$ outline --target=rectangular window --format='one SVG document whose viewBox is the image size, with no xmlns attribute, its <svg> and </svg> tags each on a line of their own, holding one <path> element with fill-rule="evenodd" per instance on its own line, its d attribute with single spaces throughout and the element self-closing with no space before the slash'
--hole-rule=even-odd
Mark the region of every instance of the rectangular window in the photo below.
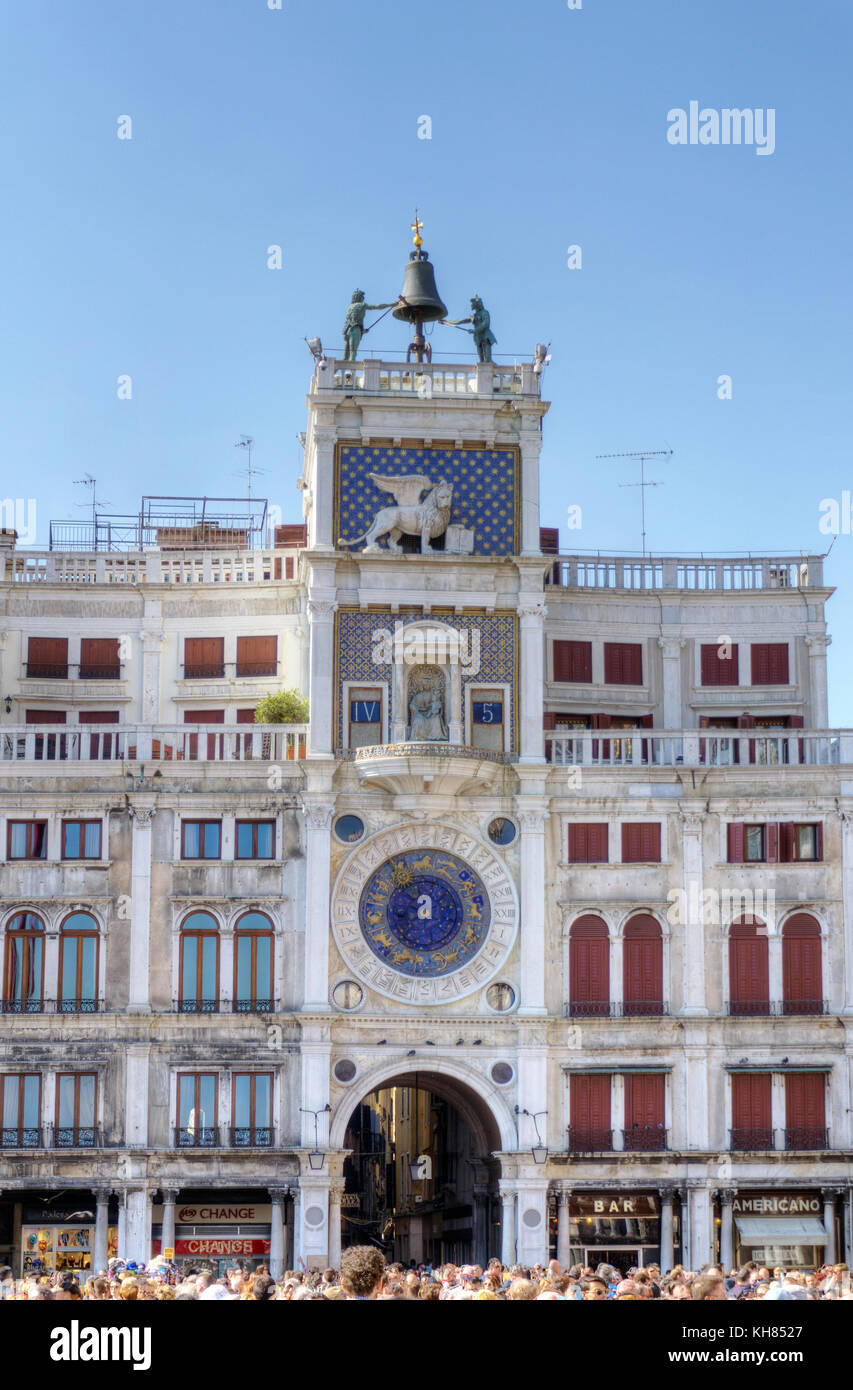
<svg viewBox="0 0 853 1390">
<path fill-rule="evenodd" d="M 570 863 L 608 863 L 608 823 L 570 823 L 568 833 L 568 859 Z"/>
<path fill-rule="evenodd" d="M 820 826 L 816 824 L 793 825 L 793 859 L 799 861 L 813 861 L 821 858 L 820 847 Z"/>
<path fill-rule="evenodd" d="M 188 1146 L 213 1147 L 219 1143 L 217 1120 L 217 1102 L 218 1078 L 216 1074 L 179 1074 L 177 1078 L 177 1120 L 176 1145 L 182 1147 Z"/>
<path fill-rule="evenodd" d="M 584 641 L 555 640 L 553 644 L 553 678 L 555 682 L 592 683 L 592 643 Z"/>
<path fill-rule="evenodd" d="M 732 1074 L 732 1112 L 731 1149 L 735 1151 L 759 1151 L 774 1149 L 772 1121 L 772 1077 L 769 1072 L 753 1073 L 744 1072 Z"/>
<path fill-rule="evenodd" d="M 624 1077 L 624 1106 L 625 1128 L 623 1135 L 625 1151 L 662 1151 L 666 1149 L 665 1106 L 665 1077 L 663 1073 L 626 1073 Z"/>
<path fill-rule="evenodd" d="M 40 1116 L 41 1094 L 41 1077 L 37 1074 L 0 1074 L 0 1147 L 38 1147 L 41 1142 Z"/>
<path fill-rule="evenodd" d="M 471 742 L 473 747 L 499 752 L 504 749 L 504 693 L 500 690 L 488 690 L 477 688 L 476 698 L 472 698 L 472 715 Z"/>
<path fill-rule="evenodd" d="M 642 644 L 624 643 L 604 643 L 605 684 L 643 685 L 642 656 Z"/>
<path fill-rule="evenodd" d="M 68 860 L 90 859 L 99 860 L 101 856 L 101 845 L 102 823 L 98 821 L 69 821 L 62 821 L 62 858 Z"/>
<path fill-rule="evenodd" d="M 744 862 L 763 862 L 765 858 L 765 827 L 761 825 L 744 826 Z"/>
<path fill-rule="evenodd" d="M 95 1130 L 96 1074 L 59 1074 L 56 1079 L 56 1117 L 54 1141 L 56 1147 L 78 1147 L 95 1145 Z"/>
<path fill-rule="evenodd" d="M 633 823 L 622 825 L 622 862 L 627 863 L 644 863 L 661 862 L 661 828 L 659 823 Z"/>
<path fill-rule="evenodd" d="M 789 681 L 789 660 L 787 643 L 753 643 L 751 649 L 751 685 L 787 685 Z"/>
<path fill-rule="evenodd" d="M 573 1152 L 594 1151 L 609 1151 L 613 1147 L 611 1123 L 611 1076 L 605 1073 L 573 1073 L 570 1078 L 570 1107 L 569 1150 Z"/>
<path fill-rule="evenodd" d="M 82 638 L 81 643 L 81 652 L 79 674 L 81 679 L 99 680 L 104 679 L 118 680 L 121 674 L 119 652 L 119 638 L 101 639 Z"/>
<path fill-rule="evenodd" d="M 236 849 L 235 858 L 240 859 L 273 859 L 275 855 L 275 821 L 237 821 L 236 826 Z"/>
<path fill-rule="evenodd" d="M 355 748 L 378 745 L 383 742 L 383 727 L 382 688 L 353 688 L 348 691 L 349 748 Z"/>
<path fill-rule="evenodd" d="M 249 1147 L 268 1146 L 272 1144 L 272 1075 L 267 1073 L 238 1073 L 233 1076 L 232 1095 L 232 1140 L 234 1147 Z"/>
<path fill-rule="evenodd" d="M 7 859 L 20 859 L 27 860 L 47 858 L 47 821 L 9 821 L 7 832 Z"/>
<path fill-rule="evenodd" d="M 185 638 L 184 679 L 215 679 L 224 677 L 224 638 L 204 638 Z"/>
<path fill-rule="evenodd" d="M 237 656 L 236 673 L 237 677 L 251 677 L 276 676 L 278 667 L 277 652 L 277 636 L 270 636 L 237 637 Z"/>
<path fill-rule="evenodd" d="M 221 821 L 182 821 L 182 859 L 199 859 L 212 860 L 219 859 L 221 850 Z"/>
<path fill-rule="evenodd" d="M 739 685 L 739 661 L 737 644 L 701 644 L 701 686 Z"/>
<path fill-rule="evenodd" d="M 68 638 L 29 637 L 28 641 L 27 676 L 45 679 L 68 679 Z"/>
<path fill-rule="evenodd" d="M 818 824 L 771 823 L 752 825 L 730 823 L 727 827 L 727 855 L 729 863 L 818 862 L 823 859 L 822 826 Z"/>
</svg>

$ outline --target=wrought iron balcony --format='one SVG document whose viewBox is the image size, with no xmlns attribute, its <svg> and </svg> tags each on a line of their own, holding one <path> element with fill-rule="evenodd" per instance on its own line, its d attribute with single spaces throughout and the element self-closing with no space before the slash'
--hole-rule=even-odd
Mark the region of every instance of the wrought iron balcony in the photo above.
<svg viewBox="0 0 853 1390">
<path fill-rule="evenodd" d="M 622 1017 L 661 1017 L 669 1014 L 669 1005 L 667 1001 L 623 1000 L 620 1011 Z"/>
<path fill-rule="evenodd" d="M 195 1147 L 212 1148 L 221 1147 L 222 1143 L 219 1126 L 194 1126 L 176 1127 L 174 1131 L 174 1146 L 180 1148 Z"/>
<path fill-rule="evenodd" d="M 230 1140 L 232 1148 L 256 1148 L 273 1146 L 273 1127 L 255 1126 L 237 1126 L 230 1129 Z"/>
<path fill-rule="evenodd" d="M 780 1011 L 783 1016 L 808 1015 L 824 1015 L 829 1012 L 828 1001 L 817 999 L 786 999 L 781 1002 Z"/>
<path fill-rule="evenodd" d="M 829 1147 L 828 1129 L 808 1126 L 804 1127 L 786 1128 L 784 1134 L 786 1151 L 801 1150 L 823 1150 Z"/>
<path fill-rule="evenodd" d="M 184 670 L 184 680 L 221 679 L 225 677 L 225 662 L 216 663 L 185 665 Z"/>
<path fill-rule="evenodd" d="M 586 1128 L 580 1128 L 569 1126 L 567 1130 L 569 1152 L 608 1152 L 613 1151 L 613 1133 L 612 1129 Z"/>
<path fill-rule="evenodd" d="M 730 1132 L 730 1151 L 745 1152 L 773 1151 L 775 1147 L 775 1136 L 772 1128 L 751 1128 L 735 1127 Z"/>
<path fill-rule="evenodd" d="M 667 1129 L 662 1125 L 652 1125 L 642 1126 L 636 1125 L 629 1129 L 622 1131 L 623 1141 L 623 1147 L 625 1151 L 659 1152 L 666 1151 L 668 1147 Z"/>
<path fill-rule="evenodd" d="M 615 1006 L 608 1000 L 571 1000 L 568 1004 L 568 1016 L 575 1018 L 606 1018 L 614 1016 Z"/>
<path fill-rule="evenodd" d="M 57 1126 L 51 1130 L 51 1147 L 57 1149 L 103 1147 L 103 1138 L 100 1129 L 94 1126 Z"/>
<path fill-rule="evenodd" d="M 82 998 L 76 999 L 66 998 L 55 1002 L 54 1012 L 64 1014 L 89 1014 L 103 1011 L 103 1001 L 93 998 Z"/>
<path fill-rule="evenodd" d="M 727 1004 L 728 1016 L 741 1018 L 750 1017 L 771 1017 L 773 1012 L 770 1000 L 753 1001 L 755 1000 L 744 1001 L 729 1000 Z"/>
<path fill-rule="evenodd" d="M 106 1003 L 101 999 L 83 998 L 81 999 L 63 999 L 59 1000 L 47 999 L 3 999 L 0 1003 L 0 1012 L 10 1014 L 74 1014 L 104 1012 Z"/>
<path fill-rule="evenodd" d="M 269 997 L 253 999 L 235 999 L 231 1000 L 207 998 L 201 999 L 174 999 L 172 1003 L 172 1011 L 177 1013 L 192 1014 L 228 1013 L 249 1014 L 279 1013 L 280 1000 Z"/>
<path fill-rule="evenodd" d="M 173 1006 L 175 1012 L 188 1014 L 213 1013 L 220 1011 L 220 1001 L 215 998 L 183 998 L 174 1001 Z"/>
<path fill-rule="evenodd" d="M 45 1131 L 40 1126 L 24 1126 L 0 1128 L 0 1149 L 4 1150 L 15 1149 L 39 1149 L 45 1147 Z"/>
</svg>

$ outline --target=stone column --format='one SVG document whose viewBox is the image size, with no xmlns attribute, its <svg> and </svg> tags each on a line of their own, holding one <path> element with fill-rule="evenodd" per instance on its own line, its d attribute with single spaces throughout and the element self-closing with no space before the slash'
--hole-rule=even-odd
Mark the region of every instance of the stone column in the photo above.
<svg viewBox="0 0 853 1390">
<path fill-rule="evenodd" d="M 108 1206 L 110 1194 L 109 1189 L 97 1189 L 95 1193 L 96 1199 L 96 1214 L 94 1244 L 92 1258 L 91 1273 L 96 1276 L 102 1271 L 106 1271 L 109 1257 L 108 1250 Z"/>
<path fill-rule="evenodd" d="M 545 603 L 541 596 L 534 597 L 524 596 L 519 599 L 520 642 L 519 667 L 524 679 L 520 682 L 519 763 L 542 763 L 544 751 L 542 716 L 544 689 L 544 627 Z"/>
<path fill-rule="evenodd" d="M 284 1190 L 277 1188 L 271 1188 L 269 1192 L 271 1203 L 270 1249 L 270 1274 L 275 1280 L 280 1277 L 284 1268 L 284 1225 L 283 1210 L 285 1195 Z"/>
<path fill-rule="evenodd" d="M 815 729 L 826 729 L 828 725 L 828 710 L 826 650 L 832 639 L 827 635 L 807 635 L 805 640 L 809 656 L 809 681 L 810 703 L 809 715 L 806 719 L 806 726 Z"/>
<path fill-rule="evenodd" d="M 721 1224 L 720 1229 L 720 1262 L 725 1278 L 730 1274 L 734 1256 L 733 1231 L 733 1204 L 736 1193 L 733 1189 L 720 1189 L 719 1194 Z"/>
<path fill-rule="evenodd" d="M 132 825 L 130 926 L 129 999 L 126 1012 L 133 1014 L 150 1013 L 149 990 L 149 958 L 152 849 L 152 825 L 155 809 L 152 800 L 135 799 L 128 807 Z"/>
<path fill-rule="evenodd" d="M 538 555 L 540 551 L 540 510 L 539 499 L 540 477 L 540 455 L 542 446 L 541 417 L 538 411 L 535 417 L 525 416 L 520 434 L 521 502 L 521 532 L 522 552 L 527 555 Z M 495 368 L 489 367 L 488 371 L 493 372 Z"/>
<path fill-rule="evenodd" d="M 689 1192 L 687 1187 L 678 1188 L 679 1206 L 680 1262 L 685 1268 L 689 1268 L 690 1245 L 690 1225 Z"/>
<path fill-rule="evenodd" d="M 309 682 L 310 722 L 308 737 L 308 757 L 331 757 L 334 744 L 334 732 L 332 727 L 334 659 L 334 616 L 337 605 L 331 598 L 311 598 L 308 603 L 310 654 L 310 678 Z"/>
<path fill-rule="evenodd" d="M 531 1266 L 536 1263 L 547 1265 L 549 1240 L 548 1213 L 548 1183 L 546 1179 L 525 1178 L 519 1180 L 517 1186 L 518 1208 L 518 1218 L 516 1234 L 518 1258 L 521 1263 Z"/>
<path fill-rule="evenodd" d="M 330 1185 L 329 1196 L 329 1231 L 328 1242 L 329 1264 L 332 1268 L 338 1269 L 340 1264 L 342 1240 L 341 1235 L 341 1201 L 344 1189 L 343 1182 L 334 1182 Z"/>
<path fill-rule="evenodd" d="M 570 1208 L 571 1198 L 571 1191 L 567 1188 L 561 1188 L 558 1193 L 558 1219 L 557 1258 L 564 1272 L 570 1266 L 571 1250 Z"/>
<path fill-rule="evenodd" d="M 827 1237 L 824 1258 L 825 1263 L 830 1264 L 835 1263 L 838 1257 L 837 1250 L 835 1210 L 836 1208 L 836 1199 L 843 1191 L 839 1188 L 823 1188 L 822 1193 L 824 1205 L 824 1221 Z"/>
<path fill-rule="evenodd" d="M 44 940 L 44 968 L 45 998 L 59 1000 L 61 993 L 61 981 L 59 977 L 59 933 L 57 929 L 45 931 Z M 99 984 L 96 980 L 96 991 Z"/>
<path fill-rule="evenodd" d="M 662 1275 L 674 1267 L 674 1235 L 673 1206 L 674 1194 L 671 1188 L 659 1189 L 661 1206 L 660 1221 L 660 1264 Z"/>
<path fill-rule="evenodd" d="M 841 824 L 841 853 L 842 909 L 838 933 L 842 941 L 843 959 L 843 990 L 842 1013 L 847 1016 L 853 1015 L 853 934 L 841 926 L 853 922 L 853 803 L 846 802 L 839 806 L 838 813 Z M 831 982 L 826 982 L 824 989 L 836 994 Z"/>
<path fill-rule="evenodd" d="M 312 494 L 308 499 L 303 492 L 303 510 L 308 504 L 308 509 L 305 513 L 308 523 L 308 544 L 315 549 L 335 549 L 338 537 L 332 533 L 339 521 L 333 515 L 334 462 L 336 435 L 335 429 L 315 427 L 311 435 L 313 458 L 305 461 L 308 465 L 303 476 L 309 477 Z M 331 375 L 328 367 L 324 373 L 320 372 L 318 378 L 322 386 L 327 384 L 326 378 Z"/>
<path fill-rule="evenodd" d="M 704 1188 L 690 1188 L 688 1194 L 690 1225 L 690 1261 L 688 1267 L 697 1270 L 712 1259 L 712 1225 L 710 1191 Z"/>
<path fill-rule="evenodd" d="M 302 808 L 305 814 L 307 846 L 305 869 L 305 980 L 303 1009 L 311 1011 L 329 1011 L 328 988 L 330 921 L 330 864 L 331 824 L 335 805 L 328 797 L 305 794 L 302 800 Z"/>
<path fill-rule="evenodd" d="M 545 846 L 546 802 L 529 802 L 521 796 L 517 801 L 521 829 L 520 862 L 521 892 L 520 896 L 521 948 L 520 993 L 519 1015 L 540 1016 L 545 1014 L 545 880 Z"/>
<path fill-rule="evenodd" d="M 146 1148 L 148 1144 L 148 1095 L 149 1045 L 145 1043 L 128 1043 L 125 1049 L 125 1124 L 124 1144 L 130 1148 Z"/>
<path fill-rule="evenodd" d="M 165 634 L 159 630 L 147 630 L 139 633 L 142 649 L 139 717 L 141 724 L 154 725 L 160 722 L 161 662 L 161 652 Z M 159 614 L 147 613 L 146 617 L 149 623 L 153 617 L 156 621 Z M 161 604 L 156 604 L 157 610 L 161 609 Z"/>
<path fill-rule="evenodd" d="M 703 853 L 702 834 L 706 811 L 695 806 L 678 811 L 682 835 L 682 887 L 685 904 L 685 924 L 683 930 L 683 960 L 682 1015 L 706 1017 L 708 1011 L 705 988 L 705 934 L 702 909 L 703 899 Z M 670 829 L 675 830 L 675 819 L 670 818 Z"/>
<path fill-rule="evenodd" d="M 681 730 L 685 722 L 683 710 L 681 671 L 681 652 L 685 644 L 685 639 L 672 637 L 658 637 L 658 645 L 662 654 L 663 728 L 667 731 Z"/>
<path fill-rule="evenodd" d="M 510 1266 L 516 1262 L 516 1203 L 515 1186 L 502 1179 L 499 1184 L 502 1209 L 502 1238 L 501 1259 L 503 1266 Z"/>
<path fill-rule="evenodd" d="M 151 1257 L 151 1230 L 150 1195 L 145 1188 L 131 1188 L 126 1191 L 125 1216 L 125 1250 L 119 1249 L 119 1255 L 127 1259 L 147 1264 Z"/>
<path fill-rule="evenodd" d="M 161 1254 L 168 1248 L 174 1249 L 175 1243 L 175 1209 L 177 1194 L 177 1190 L 163 1188 L 162 1194 Z"/>
</svg>

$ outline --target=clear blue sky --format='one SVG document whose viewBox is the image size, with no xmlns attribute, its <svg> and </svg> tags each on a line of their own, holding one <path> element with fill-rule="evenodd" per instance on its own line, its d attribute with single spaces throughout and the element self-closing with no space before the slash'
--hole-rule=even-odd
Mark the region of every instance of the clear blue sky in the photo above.
<svg viewBox="0 0 853 1390">
<path fill-rule="evenodd" d="M 295 483 L 311 363 L 302 335 L 319 334 L 334 348 L 353 287 L 386 301 L 399 292 L 417 203 L 443 298 L 458 317 L 474 292 L 484 296 L 502 352 L 529 355 L 537 339 L 552 342 L 543 472 L 543 524 L 560 524 L 563 548 L 638 549 L 639 511 L 633 465 L 595 463 L 595 454 L 672 445 L 675 457 L 650 468 L 648 546 L 668 550 L 825 550 L 830 538 L 818 532 L 819 501 L 853 488 L 850 448 L 850 68 L 853 13 L 848 0 L 648 0 L 587 0 L 575 11 L 563 0 L 430 0 L 430 4 L 291 0 L 270 11 L 265 0 L 16 1 L 1 22 L 4 336 L 0 359 L 4 496 L 36 496 L 41 544 L 51 517 L 80 516 L 85 493 L 71 481 L 91 471 L 112 511 L 134 511 L 142 492 L 234 494 L 245 455 L 231 447 L 243 432 L 255 436 L 261 488 L 291 521 L 302 519 Z M 668 110 L 699 106 L 775 109 L 775 153 L 760 157 L 754 147 L 672 146 L 666 139 Z M 844 618 L 853 588 L 853 535 L 838 536 L 827 571 L 841 591 L 830 604 L 832 720 L 853 726 L 853 637 Z M 408 332 L 389 317 L 365 345 L 404 351 Z M 437 329 L 433 347 L 453 352 L 470 345 L 454 329 Z M 569 505 L 583 507 L 583 531 L 566 531 Z M 283 270 L 266 268 L 268 245 L 283 246 Z M 133 400 L 117 400 L 116 378 L 132 375 Z M 567 269 L 567 246 L 582 245 L 583 270 Z M 133 140 L 116 138 L 119 116 L 132 116 Z M 717 399 L 719 375 L 732 376 L 732 400 Z M 432 139 L 418 139 L 419 116 L 432 118 Z"/>
</svg>

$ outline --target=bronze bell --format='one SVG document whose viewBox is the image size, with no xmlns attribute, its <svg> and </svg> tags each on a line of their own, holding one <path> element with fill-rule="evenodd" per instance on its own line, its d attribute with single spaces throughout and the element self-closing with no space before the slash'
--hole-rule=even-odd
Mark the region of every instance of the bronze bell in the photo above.
<svg viewBox="0 0 853 1390">
<path fill-rule="evenodd" d="M 425 251 L 417 250 L 412 252 L 405 270 L 404 285 L 400 296 L 407 302 L 394 308 L 393 315 L 396 319 L 418 324 L 445 318 L 448 312 L 437 291 L 434 268 Z"/>
</svg>

